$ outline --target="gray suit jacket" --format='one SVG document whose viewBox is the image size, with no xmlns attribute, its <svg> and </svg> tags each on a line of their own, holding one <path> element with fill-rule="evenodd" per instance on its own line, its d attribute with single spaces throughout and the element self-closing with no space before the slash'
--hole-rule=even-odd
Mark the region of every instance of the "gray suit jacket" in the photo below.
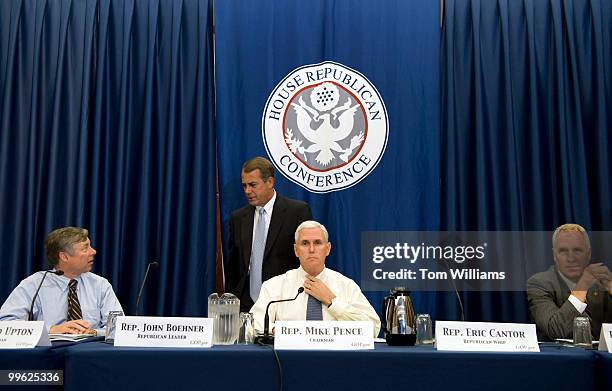
<svg viewBox="0 0 612 391">
<path fill-rule="evenodd" d="M 570 294 L 570 290 L 559 274 L 555 266 L 551 266 L 547 271 L 535 274 L 527 282 L 527 294 L 531 316 L 536 324 L 538 333 L 538 339 L 542 341 L 549 341 L 558 338 L 573 338 L 573 319 L 578 316 L 589 316 L 591 320 L 591 331 L 594 339 L 598 339 L 602 323 L 612 322 L 612 301 L 607 291 L 599 286 L 593 286 L 587 293 L 587 309 L 584 314 L 580 314 L 568 299 Z"/>
</svg>

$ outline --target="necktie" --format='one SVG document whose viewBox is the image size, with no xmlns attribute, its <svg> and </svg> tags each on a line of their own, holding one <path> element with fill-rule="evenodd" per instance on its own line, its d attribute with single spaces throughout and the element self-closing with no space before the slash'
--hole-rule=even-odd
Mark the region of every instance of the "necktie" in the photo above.
<svg viewBox="0 0 612 391">
<path fill-rule="evenodd" d="M 69 281 L 68 304 L 68 309 L 67 320 L 71 320 L 82 319 L 82 314 L 81 309 L 76 290 L 77 286 L 77 280 L 73 279 Z"/>
<path fill-rule="evenodd" d="M 260 292 L 262 281 L 262 265 L 266 239 L 265 236 L 265 208 L 259 208 L 258 215 L 258 220 L 255 228 L 251 254 L 249 275 L 250 279 L 250 295 L 254 302 L 256 301 Z"/>
<path fill-rule="evenodd" d="M 308 299 L 306 315 L 306 320 L 319 320 L 319 321 L 323 320 L 322 307 L 322 303 L 312 296 L 308 295 Z"/>
</svg>

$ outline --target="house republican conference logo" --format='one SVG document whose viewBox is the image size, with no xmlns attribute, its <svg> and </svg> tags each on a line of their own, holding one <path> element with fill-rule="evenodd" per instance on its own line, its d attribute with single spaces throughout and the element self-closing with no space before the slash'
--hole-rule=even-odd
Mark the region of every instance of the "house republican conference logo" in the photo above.
<svg viewBox="0 0 612 391">
<path fill-rule="evenodd" d="M 262 134 L 265 147 L 275 166 L 290 180 L 315 193 L 325 193 L 345 189 L 355 185 L 373 171 L 382 157 L 388 139 L 388 119 L 384 102 L 373 84 L 364 76 L 358 72 L 338 63 L 324 62 L 319 64 L 303 66 L 291 72 L 277 85 L 269 97 L 262 117 Z"/>
</svg>

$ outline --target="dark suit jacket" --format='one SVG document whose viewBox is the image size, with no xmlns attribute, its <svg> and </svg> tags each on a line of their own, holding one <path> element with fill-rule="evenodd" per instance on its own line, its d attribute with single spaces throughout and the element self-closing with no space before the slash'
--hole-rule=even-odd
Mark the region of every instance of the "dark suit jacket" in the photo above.
<svg viewBox="0 0 612 391">
<path fill-rule="evenodd" d="M 559 275 L 555 266 L 551 266 L 547 271 L 536 274 L 528 279 L 527 286 L 527 294 L 531 316 L 537 327 L 539 340 L 548 341 L 560 338 L 573 338 L 573 319 L 578 316 L 584 316 L 588 315 L 591 319 L 591 331 L 594 339 L 598 339 L 602 323 L 612 322 L 612 301 L 607 291 L 599 286 L 593 286 L 587 293 L 587 310 L 581 315 L 568 299 L 570 295 L 570 291 L 567 285 Z"/>
<path fill-rule="evenodd" d="M 295 230 L 303 221 L 312 220 L 311 209 L 307 203 L 283 197 L 277 194 L 273 209 L 267 236 L 262 267 L 262 282 L 287 271 L 299 267 L 299 260 L 295 255 L 293 247 Z M 248 311 L 254 303 L 250 297 L 249 290 L 249 268 L 253 230 L 255 207 L 248 205 L 233 212 L 230 219 L 229 228 L 230 235 L 229 242 L 229 258 L 225 270 L 225 291 L 235 294 L 241 301 L 241 311 Z"/>
</svg>

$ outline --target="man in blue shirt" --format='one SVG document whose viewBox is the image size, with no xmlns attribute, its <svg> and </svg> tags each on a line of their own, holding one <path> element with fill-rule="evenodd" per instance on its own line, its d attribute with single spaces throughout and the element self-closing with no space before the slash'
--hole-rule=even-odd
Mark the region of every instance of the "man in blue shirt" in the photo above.
<svg viewBox="0 0 612 391">
<path fill-rule="evenodd" d="M 31 319 L 44 321 L 49 333 L 54 334 L 75 334 L 100 332 L 104 329 L 109 311 L 122 311 L 121 306 L 109 282 L 104 278 L 90 272 L 96 251 L 92 246 L 86 229 L 73 227 L 64 227 L 50 232 L 45 241 L 45 251 L 50 263 L 55 271 L 62 271 L 63 275 L 48 273 L 33 306 Z M 31 304 L 37 288 L 45 272 L 37 272 L 23 280 L 12 292 L 0 309 L 0 321 L 11 320 L 27 320 Z"/>
</svg>

